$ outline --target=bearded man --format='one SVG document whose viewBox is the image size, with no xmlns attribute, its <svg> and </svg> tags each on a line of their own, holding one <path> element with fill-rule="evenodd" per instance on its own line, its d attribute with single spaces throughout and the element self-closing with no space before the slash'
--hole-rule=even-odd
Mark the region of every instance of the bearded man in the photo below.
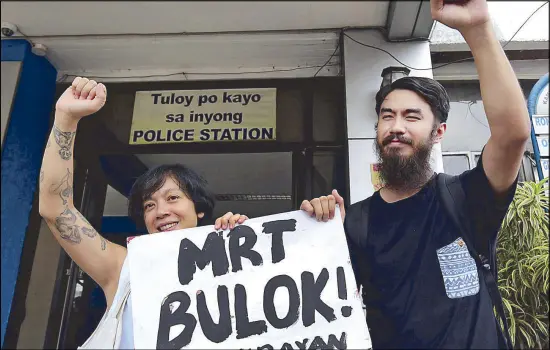
<svg viewBox="0 0 550 350">
<path fill-rule="evenodd" d="M 462 349 L 493 349 L 511 346 L 506 329 L 502 329 L 493 312 L 493 306 L 498 307 L 499 294 L 494 275 L 486 266 L 496 266 L 494 258 L 484 264 L 480 254 L 495 256 L 496 236 L 514 194 L 525 145 L 530 135 L 530 122 L 522 90 L 492 28 L 486 0 L 445 1 L 431 0 L 432 18 L 459 31 L 471 49 L 479 76 L 480 88 L 491 135 L 475 168 L 452 178 L 454 189 L 459 188 L 463 195 L 446 200 L 441 179 L 447 178 L 432 171 L 429 162 L 432 146 L 443 139 L 450 105 L 447 93 L 439 83 L 432 79 L 415 77 L 402 78 L 381 89 L 376 96 L 377 132 L 376 149 L 380 163 L 380 176 L 384 186 L 368 198 L 352 205 L 345 211 L 343 198 L 335 191 L 330 195 L 303 201 L 301 209 L 323 221 L 333 219 L 335 212 L 335 204 L 339 204 L 357 284 L 361 287 L 373 348 Z M 460 202 L 461 216 L 449 209 L 450 202 Z"/>
</svg>

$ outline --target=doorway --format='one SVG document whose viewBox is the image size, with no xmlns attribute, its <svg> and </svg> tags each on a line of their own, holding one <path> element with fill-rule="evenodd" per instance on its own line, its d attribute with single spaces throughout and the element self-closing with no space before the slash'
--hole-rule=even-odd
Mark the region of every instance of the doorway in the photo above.
<svg viewBox="0 0 550 350">
<path fill-rule="evenodd" d="M 341 191 L 345 189 L 344 154 L 341 150 L 325 150 L 311 152 L 302 151 L 257 153 L 211 154 L 139 154 L 135 156 L 149 168 L 162 164 L 181 163 L 191 167 L 207 180 L 210 189 L 215 193 L 216 203 L 212 217 L 203 224 L 207 225 L 213 224 L 215 219 L 229 211 L 244 214 L 251 218 L 274 214 L 298 209 L 302 199 L 329 193 L 334 187 Z M 95 329 L 106 309 L 106 302 L 102 291 L 98 285 L 74 263 L 70 262 L 69 273 L 57 349 L 75 348 L 83 343 Z M 99 231 L 109 240 L 120 245 L 125 245 L 126 237 L 144 233 L 130 225 L 112 224 L 117 220 L 126 221 L 130 220 L 124 216 L 127 207 L 125 195 L 107 184 L 103 194 L 92 194 L 91 184 L 87 192 L 91 194 L 85 207 L 100 206 L 103 200 L 103 215 L 102 226 Z M 312 164 L 308 170 L 304 165 L 309 158 Z M 108 178 L 112 175 L 105 174 L 103 178 Z M 311 195 L 304 197 L 305 192 Z"/>
<path fill-rule="evenodd" d="M 325 195 L 335 188 L 345 197 L 347 190 L 347 151 L 345 138 L 344 87 L 342 78 L 303 79 L 259 81 L 110 84 L 110 104 L 97 115 L 81 120 L 75 147 L 75 183 L 80 182 L 83 192 L 74 194 L 80 204 L 78 208 L 88 220 L 106 239 L 124 246 L 128 236 L 144 233 L 127 217 L 127 196 L 134 180 L 148 169 L 160 164 L 181 163 L 189 166 L 205 178 L 217 199 L 213 215 L 205 224 L 213 224 L 215 219 L 229 211 L 244 214 L 251 218 L 284 212 L 298 209 L 304 199 Z M 196 89 L 218 88 L 222 86 L 235 88 L 252 87 L 277 87 L 277 141 L 256 141 L 145 145 L 128 145 L 128 139 L 135 92 L 141 90 Z M 52 304 L 45 348 L 75 348 L 81 345 L 94 330 L 105 311 L 106 305 L 102 290 L 63 253 L 58 274 L 57 298 Z"/>
<path fill-rule="evenodd" d="M 220 154 L 158 154 L 136 155 L 142 162 L 150 168 L 163 164 L 178 163 L 187 165 L 194 170 L 208 182 L 209 188 L 216 196 L 216 203 L 212 217 L 206 224 L 213 224 L 214 219 L 228 212 L 245 214 L 251 218 L 292 210 L 293 206 L 292 197 L 292 152 L 272 152 L 268 153 L 242 153 Z M 103 216 L 108 216 L 110 212 L 107 206 Z"/>
</svg>

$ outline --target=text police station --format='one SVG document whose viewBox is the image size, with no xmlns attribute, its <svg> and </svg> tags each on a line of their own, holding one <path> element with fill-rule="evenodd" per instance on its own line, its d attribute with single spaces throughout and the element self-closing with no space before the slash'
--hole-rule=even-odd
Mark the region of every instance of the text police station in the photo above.
<svg viewBox="0 0 550 350">
<path fill-rule="evenodd" d="M 133 143 L 146 141 L 148 143 L 173 142 L 215 141 L 235 141 L 258 140 L 275 140 L 274 128 L 212 128 L 210 129 L 203 129 L 197 134 L 195 134 L 195 129 L 143 130 L 137 130 L 133 131 L 132 138 Z"/>
</svg>

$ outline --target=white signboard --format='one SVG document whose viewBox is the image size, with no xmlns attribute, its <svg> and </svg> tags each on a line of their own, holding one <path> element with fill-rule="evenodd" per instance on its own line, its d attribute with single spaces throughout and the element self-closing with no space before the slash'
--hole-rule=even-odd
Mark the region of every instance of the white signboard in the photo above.
<svg viewBox="0 0 550 350">
<path fill-rule="evenodd" d="M 532 119 L 533 125 L 534 130 L 536 135 L 542 135 L 540 134 L 547 135 L 549 132 L 549 128 L 550 124 L 548 116 L 537 115 L 533 115 Z"/>
<path fill-rule="evenodd" d="M 322 348 L 353 349 L 366 349 L 372 347 L 360 298 L 357 291 L 340 214 L 328 222 L 318 222 L 300 210 L 248 220 L 230 231 L 216 231 L 210 226 L 136 237 L 128 245 L 131 281 L 135 349 L 171 348 L 210 349 L 318 349 Z"/>
<path fill-rule="evenodd" d="M 545 178 L 549 177 L 549 159 L 545 158 L 547 159 L 541 159 L 541 163 L 543 175 L 544 179 Z"/>
<path fill-rule="evenodd" d="M 538 146 L 539 150 L 540 156 L 544 157 L 548 157 L 550 152 L 549 151 L 549 137 L 550 136 L 547 135 L 543 136 L 536 136 Z"/>
</svg>

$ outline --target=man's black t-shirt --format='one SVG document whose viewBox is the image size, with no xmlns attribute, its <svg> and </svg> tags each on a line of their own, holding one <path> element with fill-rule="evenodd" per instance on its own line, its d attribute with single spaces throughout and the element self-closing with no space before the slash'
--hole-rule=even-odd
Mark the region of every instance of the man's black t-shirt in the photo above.
<svg viewBox="0 0 550 350">
<path fill-rule="evenodd" d="M 359 227 L 357 217 L 362 209 L 361 202 L 349 207 L 344 224 L 348 238 L 350 254 L 358 285 L 362 285 L 368 324 L 374 348 L 488 348 L 493 349 L 498 348 L 497 328 L 491 300 L 482 276 L 469 252 L 460 233 L 455 227 L 439 200 L 434 176 L 418 193 L 411 197 L 394 203 L 386 203 L 377 191 L 370 201 L 368 236 L 364 227 Z M 486 252 L 489 241 L 497 232 L 515 191 L 515 184 L 504 201 L 497 203 L 484 172 L 480 158 L 476 168 L 459 175 L 470 211 L 470 218 L 477 234 L 474 241 L 478 252 Z"/>
</svg>

